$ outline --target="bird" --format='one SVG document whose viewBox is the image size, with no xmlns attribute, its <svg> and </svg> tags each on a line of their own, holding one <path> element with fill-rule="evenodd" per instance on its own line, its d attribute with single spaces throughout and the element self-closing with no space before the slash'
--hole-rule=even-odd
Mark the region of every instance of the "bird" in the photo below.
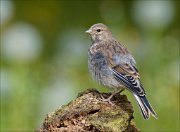
<svg viewBox="0 0 180 132">
<path fill-rule="evenodd" d="M 105 24 L 101 23 L 98 23 L 93 25 L 85 32 L 90 36 L 92 43 L 92 44 L 88 50 L 88 67 L 90 72 L 95 80 L 100 84 L 106 87 L 113 89 L 113 90 L 112 94 L 107 98 L 103 98 L 105 97 L 101 96 L 103 101 L 106 101 L 112 104 L 113 104 L 111 100 L 114 95 L 121 92 L 125 89 L 129 90 L 134 96 L 138 104 L 142 114 L 143 118 L 146 120 L 150 118 L 150 115 L 157 119 L 158 118 L 156 113 L 149 102 L 146 97 L 146 93 L 140 80 L 140 76 L 137 69 L 136 62 L 134 58 L 124 45 L 120 43 L 113 37 L 111 32 Z"/>
</svg>

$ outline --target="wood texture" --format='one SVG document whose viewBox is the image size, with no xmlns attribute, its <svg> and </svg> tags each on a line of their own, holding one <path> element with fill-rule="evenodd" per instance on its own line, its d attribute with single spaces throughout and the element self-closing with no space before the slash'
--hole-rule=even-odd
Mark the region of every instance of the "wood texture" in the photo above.
<svg viewBox="0 0 180 132">
<path fill-rule="evenodd" d="M 54 112 L 48 114 L 38 131 L 43 132 L 77 132 L 139 132 L 140 130 L 136 128 L 135 123 L 132 121 L 133 117 L 133 108 L 131 104 L 127 99 L 128 98 L 124 95 L 116 94 L 112 99 L 112 103 L 113 101 L 114 105 L 109 104 L 106 102 L 101 101 L 100 93 L 94 89 L 91 89 L 79 94 L 77 98 L 69 103 L 70 104 L 65 105 L 58 109 Z M 107 97 L 111 94 L 107 93 L 103 93 L 103 97 Z"/>
</svg>

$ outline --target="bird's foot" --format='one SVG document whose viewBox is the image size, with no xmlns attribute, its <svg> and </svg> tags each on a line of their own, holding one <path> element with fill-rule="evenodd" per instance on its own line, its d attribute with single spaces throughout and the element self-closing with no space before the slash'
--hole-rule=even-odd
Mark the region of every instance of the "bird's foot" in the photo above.
<svg viewBox="0 0 180 132">
<path fill-rule="evenodd" d="M 113 96 L 113 94 L 112 94 L 107 98 L 106 98 L 101 94 L 100 93 L 101 101 L 106 102 L 107 102 L 112 105 L 116 105 L 111 101 L 111 99 Z"/>
<path fill-rule="evenodd" d="M 124 89 L 118 89 L 114 91 L 108 98 L 103 98 L 105 97 L 101 94 L 100 93 L 101 99 L 102 101 L 107 102 L 112 105 L 115 105 L 111 100 L 114 95 L 122 92 Z"/>
</svg>

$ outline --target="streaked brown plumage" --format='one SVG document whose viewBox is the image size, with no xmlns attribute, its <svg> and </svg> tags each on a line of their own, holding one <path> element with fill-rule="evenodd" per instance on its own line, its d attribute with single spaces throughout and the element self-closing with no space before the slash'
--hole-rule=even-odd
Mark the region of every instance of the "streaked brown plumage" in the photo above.
<svg viewBox="0 0 180 132">
<path fill-rule="evenodd" d="M 131 92 L 132 92 L 137 101 L 143 115 L 144 119 L 149 119 L 151 113 L 156 119 L 157 115 L 153 109 L 145 96 L 146 94 L 140 80 L 139 74 L 137 69 L 135 60 L 125 47 L 112 37 L 112 35 L 108 28 L 104 24 L 100 23 L 92 25 L 89 30 L 85 31 L 91 36 L 92 42 L 92 44 L 88 52 L 88 61 L 89 69 L 96 81 L 105 86 L 115 89 L 113 94 L 107 99 L 102 99 L 111 103 L 111 99 L 113 95 L 125 88 L 126 88 Z"/>
</svg>

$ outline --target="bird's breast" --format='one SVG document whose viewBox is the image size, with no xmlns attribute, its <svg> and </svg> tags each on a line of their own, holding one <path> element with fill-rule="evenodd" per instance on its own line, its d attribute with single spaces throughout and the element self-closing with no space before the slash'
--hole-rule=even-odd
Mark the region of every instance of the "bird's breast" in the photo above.
<svg viewBox="0 0 180 132">
<path fill-rule="evenodd" d="M 120 87 L 120 83 L 115 80 L 111 69 L 108 64 L 108 62 L 106 56 L 101 52 L 100 51 L 92 52 L 89 50 L 88 55 L 88 64 L 89 70 L 95 80 L 99 83 L 105 86 L 110 87 Z"/>
</svg>

